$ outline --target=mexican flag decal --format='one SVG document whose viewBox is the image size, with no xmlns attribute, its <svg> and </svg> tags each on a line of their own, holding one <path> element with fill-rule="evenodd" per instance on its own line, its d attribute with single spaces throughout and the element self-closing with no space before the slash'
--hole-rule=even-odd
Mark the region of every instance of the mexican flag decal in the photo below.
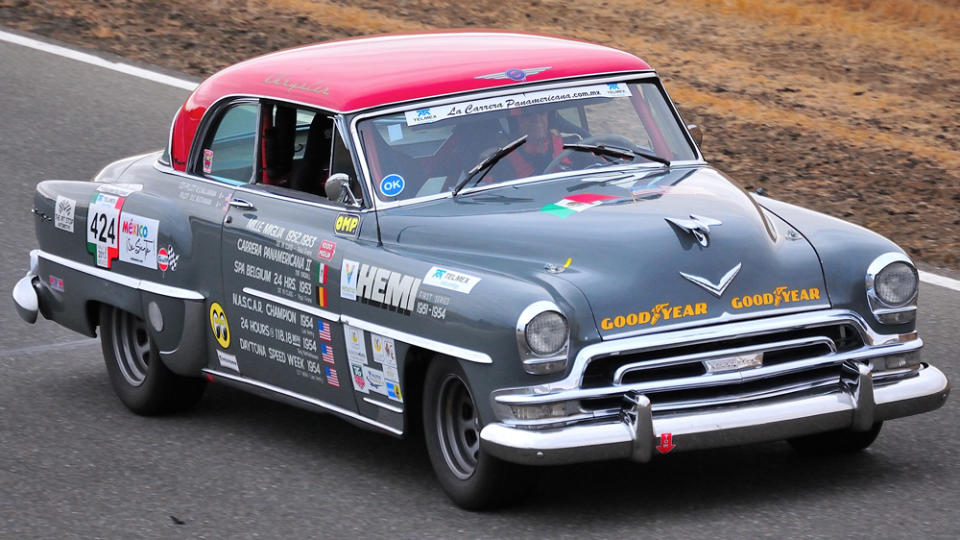
<svg viewBox="0 0 960 540">
<path fill-rule="evenodd" d="M 599 205 L 605 200 L 621 198 L 615 196 L 585 193 L 566 197 L 555 203 L 544 206 L 540 211 L 555 215 L 562 218 L 565 218 L 575 213 L 581 212 L 587 209 Z"/>
</svg>

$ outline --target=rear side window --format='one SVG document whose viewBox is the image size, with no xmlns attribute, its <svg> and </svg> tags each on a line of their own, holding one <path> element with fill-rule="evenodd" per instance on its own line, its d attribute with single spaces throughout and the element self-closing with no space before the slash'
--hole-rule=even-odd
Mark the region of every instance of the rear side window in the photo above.
<svg viewBox="0 0 960 540">
<path fill-rule="evenodd" d="M 202 175 L 214 179 L 234 184 L 248 183 L 252 179 L 256 161 L 256 137 L 258 121 L 258 106 L 254 104 L 242 104 L 230 107 L 223 113 L 211 135 L 202 149 L 198 166 Z"/>
</svg>

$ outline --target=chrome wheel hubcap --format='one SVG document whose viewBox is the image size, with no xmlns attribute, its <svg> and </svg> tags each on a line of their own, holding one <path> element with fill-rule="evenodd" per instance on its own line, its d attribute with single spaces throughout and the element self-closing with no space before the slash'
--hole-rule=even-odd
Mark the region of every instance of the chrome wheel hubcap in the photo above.
<svg viewBox="0 0 960 540">
<path fill-rule="evenodd" d="M 144 382 L 151 359 L 151 343 L 149 333 L 143 320 L 127 312 L 114 309 L 111 323 L 113 341 L 112 345 L 117 363 L 121 373 L 126 381 L 132 386 L 139 386 Z"/>
<path fill-rule="evenodd" d="M 449 470 L 459 479 L 468 479 L 474 472 L 478 462 L 480 446 L 479 438 L 480 426 L 479 420 L 474 402 L 466 386 L 459 377 L 450 374 L 440 384 L 439 400 L 437 408 L 437 427 L 441 450 Z"/>
</svg>

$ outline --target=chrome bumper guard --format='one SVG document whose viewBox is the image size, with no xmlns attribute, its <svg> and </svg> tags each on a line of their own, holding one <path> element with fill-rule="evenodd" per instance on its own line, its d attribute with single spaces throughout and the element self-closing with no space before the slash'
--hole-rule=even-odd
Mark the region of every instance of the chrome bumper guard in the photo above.
<svg viewBox="0 0 960 540">
<path fill-rule="evenodd" d="M 872 374 L 865 364 L 850 362 L 844 365 L 855 377 L 842 391 L 819 395 L 753 402 L 749 405 L 738 405 L 701 412 L 682 412 L 654 416 L 649 397 L 637 392 L 627 392 L 620 420 L 575 425 L 554 429 L 531 430 L 500 423 L 489 424 L 481 430 L 481 446 L 487 452 L 506 461 L 534 465 L 549 465 L 628 458 L 640 462 L 650 461 L 655 451 L 664 454 L 674 451 L 695 450 L 785 439 L 815 433 L 841 429 L 866 430 L 875 422 L 916 414 L 936 409 L 945 403 L 951 385 L 941 370 L 923 364 L 915 376 L 875 387 Z"/>
</svg>

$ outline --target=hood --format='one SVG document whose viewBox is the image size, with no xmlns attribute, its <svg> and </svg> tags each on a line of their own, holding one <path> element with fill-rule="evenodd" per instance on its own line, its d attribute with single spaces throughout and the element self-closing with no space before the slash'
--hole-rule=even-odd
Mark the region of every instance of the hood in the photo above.
<svg viewBox="0 0 960 540">
<path fill-rule="evenodd" d="M 602 336 L 608 338 L 732 319 L 829 307 L 820 262 L 811 245 L 785 222 L 762 209 L 742 190 L 710 167 L 692 168 L 610 174 L 600 177 L 555 179 L 521 185 L 504 186 L 455 198 L 391 209 L 380 213 L 381 236 L 386 247 L 417 252 L 461 270 L 492 271 L 515 277 L 545 280 L 550 265 L 553 277 L 569 281 L 583 292 L 591 307 L 593 320 Z"/>
</svg>

